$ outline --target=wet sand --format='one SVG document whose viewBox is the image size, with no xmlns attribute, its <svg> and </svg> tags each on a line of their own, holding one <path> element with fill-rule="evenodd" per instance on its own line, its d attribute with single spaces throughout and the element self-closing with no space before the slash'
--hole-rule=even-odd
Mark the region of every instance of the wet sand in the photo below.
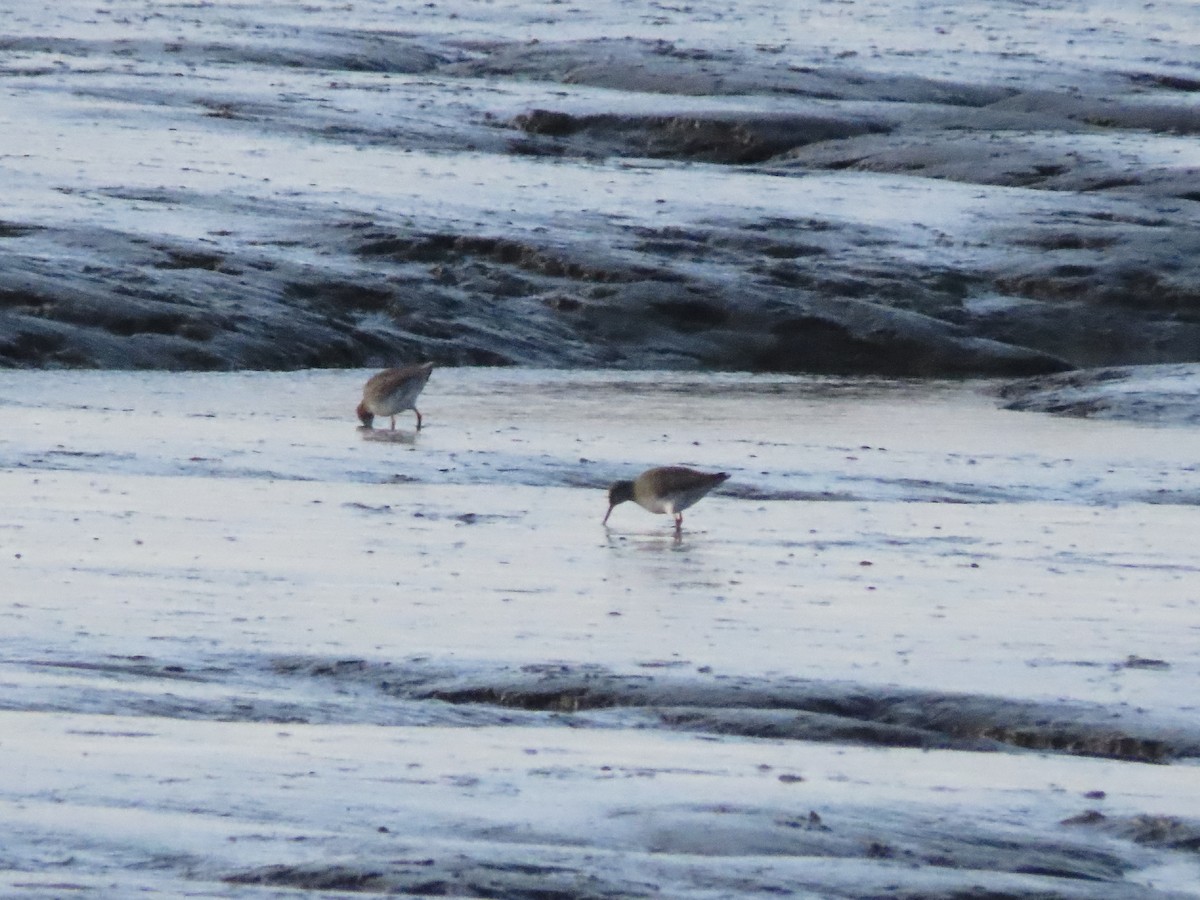
<svg viewBox="0 0 1200 900">
<path fill-rule="evenodd" d="M 447 1 L 399 11 L 382 0 L 330 5 L 197 3 L 149 13 L 142 2 L 65 2 L 17 9 L 0 24 L 0 119 L 6 204 L 0 224 L 0 366 L 209 370 L 365 366 L 432 358 L 442 364 L 744 370 L 902 376 L 1028 376 L 1087 366 L 1176 362 L 1200 359 L 1200 215 L 1195 4 L 1162 0 L 1126 15 L 1109 3 L 886 2 L 690 4 L 635 11 L 617 0 L 580 6 Z"/>
<path fill-rule="evenodd" d="M 3 796 L 8 887 L 52 897 L 62 884 L 252 896 L 286 890 L 585 897 L 813 892 L 820 896 L 955 896 L 982 887 L 1004 897 L 1194 897 L 1197 759 L 1194 520 L 1199 439 L 1191 428 L 1059 418 L 1000 409 L 994 383 L 438 369 L 421 399 L 426 429 L 392 440 L 359 431 L 352 411 L 367 371 L 273 374 L 11 373 L 0 376 L 0 482 L 9 505 L 0 545 L 9 573 L 2 672 L 6 686 Z M 666 461 L 730 471 L 731 480 L 688 512 L 679 542 L 668 521 L 626 504 L 601 528 L 607 482 Z"/>
</svg>

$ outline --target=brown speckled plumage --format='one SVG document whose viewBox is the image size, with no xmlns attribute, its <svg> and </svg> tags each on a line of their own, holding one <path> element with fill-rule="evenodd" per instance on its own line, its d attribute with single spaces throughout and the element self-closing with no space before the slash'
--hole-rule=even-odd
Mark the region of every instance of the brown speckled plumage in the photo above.
<svg viewBox="0 0 1200 900">
<path fill-rule="evenodd" d="M 363 398 L 355 412 L 365 427 L 372 428 L 374 416 L 390 416 L 391 428 L 395 430 L 395 417 L 398 413 L 411 409 L 416 415 L 418 431 L 422 426 L 422 417 L 415 404 L 416 399 L 425 386 L 433 369 L 433 363 L 387 369 L 371 377 L 366 383 L 363 390 Z"/>
<path fill-rule="evenodd" d="M 707 473 L 680 466 L 653 467 L 643 472 L 633 481 L 624 480 L 613 483 L 609 490 L 609 508 L 604 518 L 605 525 L 615 505 L 631 500 L 650 512 L 658 514 L 666 513 L 673 515 L 677 534 L 682 529 L 682 511 L 695 504 L 710 491 L 729 477 L 727 473 Z"/>
</svg>

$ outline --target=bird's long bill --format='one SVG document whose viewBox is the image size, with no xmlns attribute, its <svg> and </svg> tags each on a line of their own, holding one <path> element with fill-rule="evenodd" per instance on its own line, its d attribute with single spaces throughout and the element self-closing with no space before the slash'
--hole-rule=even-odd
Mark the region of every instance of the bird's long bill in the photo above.
<svg viewBox="0 0 1200 900">
<path fill-rule="evenodd" d="M 612 511 L 615 507 L 615 505 L 610 504 L 607 512 L 602 521 L 602 525 L 606 525 L 608 519 Z"/>
</svg>

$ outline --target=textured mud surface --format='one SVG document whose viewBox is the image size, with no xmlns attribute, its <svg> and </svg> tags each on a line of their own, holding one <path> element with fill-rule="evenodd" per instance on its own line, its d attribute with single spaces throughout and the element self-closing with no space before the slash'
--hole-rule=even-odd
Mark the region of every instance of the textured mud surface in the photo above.
<svg viewBox="0 0 1200 900">
<path fill-rule="evenodd" d="M 1005 385 L 999 393 L 1008 408 L 1090 418 L 1130 420 L 1167 425 L 1200 425 L 1200 365 L 1179 365 L 1104 368 L 1022 380 Z"/>
<path fill-rule="evenodd" d="M 1069 13 L 1033 5 L 819 4 L 812 8 L 742 3 L 735 14 L 707 2 L 649 13 L 614 3 L 576 9 L 444 3 L 398 13 L 386 3 L 359 3 L 351 10 L 263 3 L 193 4 L 150 15 L 140 3 L 64 3 L 23 10 L 0 23 L 0 105 L 7 207 L 0 217 L 0 365 L 191 369 L 340 367 L 428 357 L 442 363 L 684 368 L 903 375 L 1031 375 L 1084 366 L 1195 360 L 1200 352 L 1200 191 L 1197 187 L 1200 75 L 1189 40 L 1200 15 L 1190 3 L 1158 3 L 1127 19 L 1103 4 L 1071 3 Z"/>
</svg>

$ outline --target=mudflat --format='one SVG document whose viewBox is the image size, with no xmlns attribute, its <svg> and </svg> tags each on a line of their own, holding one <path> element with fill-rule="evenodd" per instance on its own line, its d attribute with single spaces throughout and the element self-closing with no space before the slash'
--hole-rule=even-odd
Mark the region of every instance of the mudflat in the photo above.
<svg viewBox="0 0 1200 900">
<path fill-rule="evenodd" d="M 201 3 L 151 12 L 140 2 L 64 2 L 14 10 L 0 25 L 0 116 L 5 203 L 0 219 L 0 366 L 213 370 L 396 365 L 402 362 L 938 376 L 1026 376 L 1085 366 L 1182 362 L 1200 358 L 1200 206 L 1195 4 L 1168 0 L 1125 13 L 1106 3 L 748 3 L 703 2 L 633 11 L 623 3 L 559 4 L 357 4 Z"/>
<path fill-rule="evenodd" d="M 0 487 L 6 500 L 0 547 L 5 569 L 0 800 L 6 892 L 51 897 L 70 890 L 241 896 L 380 894 L 595 897 L 813 894 L 819 896 L 1176 898 L 1195 896 L 1198 784 L 1195 510 L 1200 493 L 1200 439 L 1194 428 L 1005 411 L 997 383 L 648 372 L 437 369 L 422 397 L 425 428 L 361 431 L 353 412 L 369 370 L 277 373 L 12 372 L 0 374 Z M 678 540 L 669 518 L 622 506 L 603 528 L 609 482 L 662 462 L 728 471 L 732 477 L 689 511 Z"/>
</svg>

